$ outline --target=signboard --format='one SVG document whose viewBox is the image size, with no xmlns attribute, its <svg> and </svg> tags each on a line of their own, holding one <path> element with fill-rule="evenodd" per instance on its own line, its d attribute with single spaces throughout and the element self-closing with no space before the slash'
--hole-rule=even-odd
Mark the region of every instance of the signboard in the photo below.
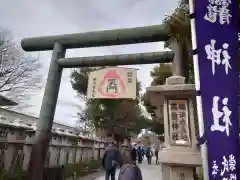
<svg viewBox="0 0 240 180">
<path fill-rule="evenodd" d="M 238 39 L 237 14 L 238 5 L 236 0 L 195 0 L 195 16 L 197 49 L 199 65 L 200 83 L 200 89 L 202 100 L 203 117 L 208 149 L 208 157 L 209 179 L 212 180 L 231 180 L 239 179 L 237 172 L 238 146 L 238 85 L 237 60 Z"/>
<path fill-rule="evenodd" d="M 188 100 L 168 100 L 168 110 L 169 114 L 168 114 L 170 122 L 170 140 L 171 144 L 178 145 L 188 146 L 191 145 L 190 139 L 189 124 L 188 105 Z"/>
<path fill-rule="evenodd" d="M 136 91 L 137 77 L 136 79 L 137 74 L 136 69 L 119 67 L 108 67 L 110 68 L 101 69 L 90 73 L 89 78 L 88 86 L 87 97 L 91 99 L 123 99 L 121 98 L 128 99 L 135 99 L 136 97 Z"/>
</svg>

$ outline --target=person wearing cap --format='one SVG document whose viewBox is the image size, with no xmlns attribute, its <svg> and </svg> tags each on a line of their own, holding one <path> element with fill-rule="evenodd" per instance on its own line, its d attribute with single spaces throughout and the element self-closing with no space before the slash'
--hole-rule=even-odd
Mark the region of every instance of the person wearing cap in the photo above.
<svg viewBox="0 0 240 180">
<path fill-rule="evenodd" d="M 136 165 L 136 161 L 135 161 L 130 157 L 132 157 L 131 155 L 131 151 L 129 147 L 129 152 L 125 151 L 125 158 L 123 162 L 123 164 L 120 170 L 118 180 L 143 180 L 142 175 L 140 168 Z M 127 152 L 130 155 L 126 155 Z"/>
<path fill-rule="evenodd" d="M 110 143 L 103 156 L 102 162 L 102 166 L 105 171 L 105 180 L 109 180 L 111 176 L 111 180 L 115 180 L 115 177 L 117 165 L 119 165 L 121 168 L 122 164 L 123 164 L 121 155 L 119 151 L 114 142 L 110 142 Z"/>
</svg>

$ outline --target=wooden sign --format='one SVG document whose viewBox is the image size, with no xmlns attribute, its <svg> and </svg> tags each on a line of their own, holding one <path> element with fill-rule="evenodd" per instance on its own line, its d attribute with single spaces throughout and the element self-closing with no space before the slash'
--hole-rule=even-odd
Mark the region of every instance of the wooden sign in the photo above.
<svg viewBox="0 0 240 180">
<path fill-rule="evenodd" d="M 136 97 L 137 72 L 136 69 L 120 67 L 110 67 L 106 68 L 94 71 L 89 74 L 89 78 L 87 96 L 90 99 L 135 99 Z"/>
</svg>

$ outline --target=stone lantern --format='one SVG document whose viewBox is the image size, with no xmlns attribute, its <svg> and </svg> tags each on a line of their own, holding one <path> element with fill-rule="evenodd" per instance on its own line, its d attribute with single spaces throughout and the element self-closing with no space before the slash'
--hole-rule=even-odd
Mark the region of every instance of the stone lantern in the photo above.
<svg viewBox="0 0 240 180">
<path fill-rule="evenodd" d="M 162 166 L 162 179 L 167 179 L 172 180 L 176 179 L 183 180 L 193 180 L 194 178 L 193 171 L 195 167 L 203 165 L 201 159 L 200 152 L 196 144 L 196 135 L 195 124 L 196 118 L 194 114 L 194 104 L 196 93 L 194 84 L 185 84 L 185 78 L 180 76 L 173 76 L 166 79 L 166 85 L 152 86 L 147 88 L 147 93 L 150 103 L 156 107 L 158 112 L 156 115 L 163 113 L 162 123 L 164 123 L 164 147 L 159 153 L 159 159 Z"/>
</svg>

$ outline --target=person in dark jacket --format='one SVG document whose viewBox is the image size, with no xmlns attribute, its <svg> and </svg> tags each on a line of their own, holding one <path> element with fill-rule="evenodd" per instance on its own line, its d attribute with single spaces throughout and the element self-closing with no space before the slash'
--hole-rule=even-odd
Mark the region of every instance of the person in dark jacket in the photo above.
<svg viewBox="0 0 240 180">
<path fill-rule="evenodd" d="M 144 159 L 145 153 L 145 151 L 144 146 L 141 147 L 142 151 L 142 159 Z"/>
<path fill-rule="evenodd" d="M 120 170 L 118 180 L 143 180 L 141 171 L 140 169 L 133 160 L 134 159 L 131 159 L 132 156 L 131 157 L 130 155 L 125 157 L 129 157 L 129 159 L 125 159 L 124 163 Z M 131 151 L 128 153 L 131 154 Z"/>
<path fill-rule="evenodd" d="M 103 156 L 102 163 L 102 167 L 104 168 L 105 172 L 105 180 L 109 180 L 111 176 L 111 180 L 115 180 L 115 176 L 117 165 L 122 166 L 122 159 L 121 155 L 119 151 L 113 142 L 111 142 L 108 147 Z"/>
<path fill-rule="evenodd" d="M 151 162 L 153 154 L 150 146 L 149 146 L 146 151 L 146 155 L 148 163 L 149 164 L 151 164 Z"/>
<path fill-rule="evenodd" d="M 131 150 L 131 155 L 132 161 L 136 163 L 137 157 L 137 151 L 135 146 L 133 146 Z"/>
<path fill-rule="evenodd" d="M 138 159 L 138 163 L 141 164 L 143 159 L 142 154 L 142 150 L 141 146 L 138 146 L 137 151 Z"/>
<path fill-rule="evenodd" d="M 156 147 L 155 151 L 156 163 L 156 165 L 159 164 L 159 160 L 158 151 L 159 151 Z"/>
</svg>

